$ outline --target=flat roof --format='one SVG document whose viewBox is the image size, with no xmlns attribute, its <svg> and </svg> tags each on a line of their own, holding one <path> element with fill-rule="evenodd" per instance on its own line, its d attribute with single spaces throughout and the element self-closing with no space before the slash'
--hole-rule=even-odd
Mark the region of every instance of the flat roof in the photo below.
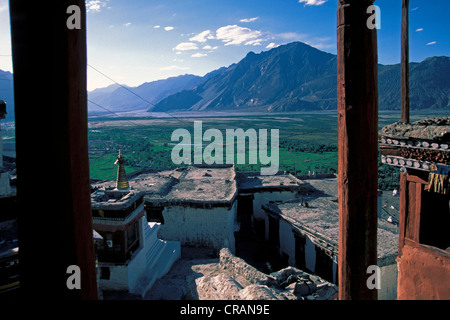
<svg viewBox="0 0 450 320">
<path fill-rule="evenodd" d="M 175 201 L 190 202 L 221 203 L 228 203 L 233 201 L 237 193 L 237 189 L 234 166 L 230 165 L 231 166 L 219 166 L 215 167 L 205 166 L 191 166 L 187 168 L 184 174 L 180 176 L 178 184 L 173 185 L 171 190 L 167 195 L 166 200 L 171 202 Z"/>
<path fill-rule="evenodd" d="M 397 138 L 408 138 L 430 140 L 435 140 L 439 141 L 444 140 L 447 142 L 450 135 L 450 115 L 445 117 L 440 117 L 428 118 L 409 123 L 402 123 L 401 121 L 390 124 L 382 128 L 379 133 L 381 136 L 385 136 Z"/>
<path fill-rule="evenodd" d="M 98 209 L 109 210 L 122 210 L 127 208 L 140 198 L 144 196 L 143 192 L 132 190 L 97 190 L 91 194 L 91 208 L 94 210 Z"/>
<path fill-rule="evenodd" d="M 321 240 L 334 247 L 336 252 L 338 248 L 339 228 L 338 186 L 336 178 L 327 178 L 325 179 L 313 179 L 305 181 L 309 186 L 309 190 L 301 195 L 299 199 L 293 200 L 278 204 L 273 203 L 265 206 L 271 212 L 275 213 L 298 229 L 311 234 Z M 398 249 L 398 226 L 388 222 L 382 219 L 378 219 L 378 230 L 377 234 L 378 246 L 378 258 L 379 264 L 391 264 L 397 255 Z"/>
<path fill-rule="evenodd" d="M 281 172 L 275 175 L 262 175 L 256 172 L 240 172 L 237 176 L 238 189 L 242 192 L 252 192 L 275 191 L 283 191 L 287 190 L 292 191 L 298 191 L 305 190 L 305 183 L 294 176 L 292 174 Z"/>
<path fill-rule="evenodd" d="M 129 179 L 130 189 L 142 192 L 144 193 L 146 201 L 154 203 L 170 203 L 174 205 L 181 204 L 225 204 L 229 205 L 234 199 L 237 193 L 236 176 L 235 170 L 233 165 L 217 165 L 209 166 L 193 165 L 186 168 L 179 168 L 171 170 L 142 172 Z M 116 181 L 108 181 L 92 185 L 97 188 L 114 188 Z"/>
</svg>

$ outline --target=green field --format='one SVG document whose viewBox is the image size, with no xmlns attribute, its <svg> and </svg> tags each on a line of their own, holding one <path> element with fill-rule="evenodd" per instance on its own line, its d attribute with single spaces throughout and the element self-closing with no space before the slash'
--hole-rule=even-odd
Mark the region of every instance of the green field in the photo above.
<svg viewBox="0 0 450 320">
<path fill-rule="evenodd" d="M 279 129 L 279 171 L 288 171 L 296 175 L 311 173 L 337 173 L 337 117 L 336 113 L 307 113 L 303 114 L 248 115 L 212 117 L 158 118 L 122 118 L 89 120 L 89 150 L 91 178 L 101 180 L 115 179 L 117 168 L 114 163 L 120 148 L 126 160 L 126 172 L 130 173 L 144 168 L 165 169 L 176 167 L 171 160 L 171 153 L 174 146 L 179 141 L 171 141 L 172 132 L 176 129 L 183 128 L 191 132 L 193 144 L 194 121 L 202 121 L 203 133 L 207 130 L 212 128 L 221 130 L 225 143 L 225 130 L 241 128 L 245 130 L 250 129 L 268 129 L 269 138 L 271 129 Z M 398 170 L 380 164 L 379 175 L 381 189 L 391 189 L 398 186 Z M 261 163 L 249 164 L 247 148 L 246 153 L 246 164 L 236 164 L 237 171 L 260 171 Z M 379 117 L 379 128 L 398 120 L 398 114 L 384 114 Z M 207 146 L 211 142 L 203 142 L 203 147 Z M 418 120 L 425 116 L 415 115 Z"/>
<path fill-rule="evenodd" d="M 171 151 L 178 141 L 172 142 L 171 135 L 175 129 L 182 128 L 187 130 L 193 135 L 194 121 L 203 121 L 203 133 L 207 130 L 213 128 L 221 130 L 225 139 L 225 130 L 241 128 L 245 130 L 250 129 L 268 129 L 269 135 L 271 129 L 279 129 L 279 171 L 286 171 L 298 175 L 313 173 L 336 173 L 338 157 L 337 144 L 337 113 L 332 111 L 327 113 L 273 114 L 258 115 L 252 114 L 229 116 L 179 117 L 153 118 L 149 117 L 141 118 L 115 118 L 109 117 L 89 119 L 89 155 L 91 179 L 98 180 L 111 180 L 116 178 L 117 168 L 114 164 L 120 148 L 126 160 L 126 172 L 131 173 L 145 168 L 162 169 L 176 168 L 171 159 Z M 383 190 L 391 190 L 399 187 L 399 170 L 394 167 L 383 165 L 379 161 L 379 188 Z M 15 127 L 13 122 L 2 124 L 3 154 L 15 157 Z M 379 129 L 400 119 L 399 112 L 380 112 L 379 117 Z M 260 171 L 261 164 L 236 164 L 236 169 L 242 171 Z M 421 113 L 414 112 L 411 116 L 411 122 L 429 117 L 441 116 L 439 114 Z M 248 150 L 246 150 L 246 163 L 248 163 Z M 204 148 L 210 142 L 203 142 Z"/>
<path fill-rule="evenodd" d="M 331 115 L 321 116 L 310 114 L 307 115 L 251 116 L 230 117 L 186 118 L 180 119 L 166 118 L 162 120 L 142 119 L 121 119 L 98 121 L 90 121 L 89 140 L 91 179 L 114 179 L 116 172 L 115 159 L 120 148 L 126 160 L 128 174 L 147 166 L 157 169 L 163 169 L 175 167 L 171 159 L 171 152 L 174 146 L 179 141 L 171 141 L 172 132 L 178 128 L 184 128 L 192 134 L 192 144 L 193 140 L 194 121 L 202 121 L 203 128 L 202 132 L 212 128 L 221 130 L 225 143 L 225 130 L 241 128 L 245 130 L 250 129 L 267 129 L 269 138 L 272 129 L 278 129 L 280 146 L 279 153 L 279 170 L 285 170 L 299 174 L 305 173 L 309 170 L 317 172 L 335 172 L 337 168 L 337 138 L 336 117 Z M 248 164 L 248 148 L 246 154 L 246 164 L 236 164 L 237 170 L 254 171 L 259 170 L 260 164 Z M 203 142 L 203 147 L 207 146 L 210 142 Z M 270 155 L 270 144 L 268 148 Z"/>
</svg>

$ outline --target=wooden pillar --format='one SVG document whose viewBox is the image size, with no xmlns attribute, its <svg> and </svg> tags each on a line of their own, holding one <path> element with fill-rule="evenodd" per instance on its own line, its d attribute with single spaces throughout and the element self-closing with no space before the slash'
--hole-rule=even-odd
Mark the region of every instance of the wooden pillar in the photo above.
<svg viewBox="0 0 450 320">
<path fill-rule="evenodd" d="M 408 194 L 409 196 L 408 188 L 407 173 L 400 172 L 400 192 L 399 215 L 399 239 L 398 252 L 398 256 L 401 256 L 403 247 L 406 230 L 406 220 L 408 208 Z"/>
<path fill-rule="evenodd" d="M 369 290 L 366 284 L 368 276 L 367 269 L 370 265 L 377 265 L 377 158 L 378 146 L 377 142 L 378 112 L 377 60 L 377 40 L 376 29 L 368 29 L 367 20 L 370 16 L 367 12 L 368 7 L 373 4 L 373 0 L 340 0 L 337 13 L 338 105 L 338 134 L 339 140 L 338 175 L 339 201 L 339 256 L 338 261 L 339 299 L 377 299 L 377 290 Z"/>
<path fill-rule="evenodd" d="M 410 110 L 409 87 L 409 26 L 409 17 L 408 13 L 409 7 L 409 0 L 402 0 L 402 7 L 401 30 L 401 122 L 405 123 L 409 123 L 410 119 Z"/>
<path fill-rule="evenodd" d="M 97 299 L 97 291 L 90 197 L 89 170 L 87 134 L 86 44 L 85 2 L 81 0 L 62 0 L 49 2 L 35 1 L 10 1 L 11 26 L 15 96 L 15 121 L 16 129 L 18 220 L 20 271 L 20 290 L 24 298 L 53 300 L 62 298 L 73 299 Z M 70 289 L 66 283 L 78 284 L 68 278 L 75 273 L 66 271 L 71 264 L 80 268 L 81 289 Z M 67 20 L 72 16 L 80 22 L 80 29 L 68 29 Z M 79 7 L 81 12 L 78 17 L 66 12 L 71 4 Z"/>
</svg>

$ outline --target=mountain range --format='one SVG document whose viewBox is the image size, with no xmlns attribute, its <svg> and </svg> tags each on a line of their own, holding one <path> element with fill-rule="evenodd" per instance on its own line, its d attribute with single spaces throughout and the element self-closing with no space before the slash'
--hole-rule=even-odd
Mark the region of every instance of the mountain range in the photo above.
<svg viewBox="0 0 450 320">
<path fill-rule="evenodd" d="M 337 106 L 337 56 L 324 52 L 300 42 L 294 42 L 257 54 L 251 51 L 239 62 L 213 71 L 202 77 L 188 74 L 146 83 L 136 87 L 128 87 L 116 84 L 88 92 L 88 104 L 90 113 L 119 112 L 142 110 L 157 112 L 189 111 L 274 112 L 336 110 Z M 410 62 L 410 98 L 411 110 L 442 110 L 450 108 L 450 57 L 429 57 L 420 63 Z M 400 110 L 400 64 L 388 65 L 378 64 L 379 94 L 379 110 Z M 10 72 L 0 71 L 0 98 L 7 102 L 7 120 L 13 120 L 13 76 Z"/>
<path fill-rule="evenodd" d="M 337 106 L 337 55 L 326 53 L 300 42 L 295 42 L 258 54 L 251 52 L 238 63 L 232 65 L 215 76 L 203 81 L 194 88 L 176 93 L 164 99 L 149 110 L 167 111 L 176 110 L 199 111 L 205 110 L 216 111 L 220 110 L 273 112 L 335 110 Z M 450 57 L 431 57 L 419 63 L 410 62 L 410 100 L 411 110 L 426 109 L 441 109 L 450 107 Z M 379 110 L 400 110 L 400 64 L 390 65 L 379 65 Z"/>
</svg>

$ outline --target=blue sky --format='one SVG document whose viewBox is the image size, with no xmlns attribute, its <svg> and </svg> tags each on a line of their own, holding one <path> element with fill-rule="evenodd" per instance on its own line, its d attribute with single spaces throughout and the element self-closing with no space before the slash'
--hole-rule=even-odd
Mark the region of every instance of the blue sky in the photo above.
<svg viewBox="0 0 450 320">
<path fill-rule="evenodd" d="M 118 82 L 131 86 L 135 86 L 147 82 L 187 73 L 201 75 L 216 69 L 239 61 L 250 51 L 259 52 L 294 41 L 301 41 L 327 52 L 336 54 L 336 18 L 337 0 L 187 0 L 87 0 L 87 19 L 88 63 Z M 410 61 L 421 61 L 430 56 L 450 55 L 449 29 L 450 0 L 410 0 Z M 392 64 L 400 62 L 400 38 L 401 0 L 378 0 L 374 3 L 381 9 L 381 28 L 378 32 L 378 47 L 379 63 Z M 0 69 L 12 71 L 8 5 L 8 0 L 0 0 Z M 88 90 L 108 86 L 113 82 L 88 67 Z"/>
</svg>

